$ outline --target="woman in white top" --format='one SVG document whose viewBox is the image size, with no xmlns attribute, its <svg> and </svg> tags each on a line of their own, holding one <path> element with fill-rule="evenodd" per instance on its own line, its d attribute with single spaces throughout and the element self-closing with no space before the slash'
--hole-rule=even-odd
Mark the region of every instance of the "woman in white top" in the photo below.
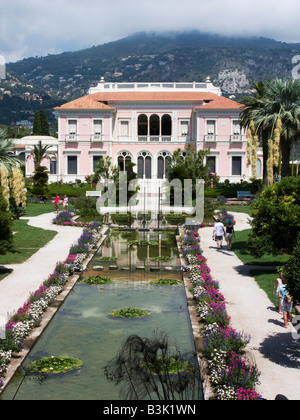
<svg viewBox="0 0 300 420">
<path fill-rule="evenodd" d="M 278 293 L 280 288 L 283 284 L 282 279 L 282 272 L 280 272 L 279 277 L 276 279 L 273 290 L 273 297 L 275 294 L 275 288 L 276 290 L 276 296 L 278 297 L 279 301 L 279 312 L 281 315 L 281 295 Z"/>
<path fill-rule="evenodd" d="M 68 208 L 68 198 L 65 194 L 63 202 L 63 210 L 67 210 Z"/>
</svg>

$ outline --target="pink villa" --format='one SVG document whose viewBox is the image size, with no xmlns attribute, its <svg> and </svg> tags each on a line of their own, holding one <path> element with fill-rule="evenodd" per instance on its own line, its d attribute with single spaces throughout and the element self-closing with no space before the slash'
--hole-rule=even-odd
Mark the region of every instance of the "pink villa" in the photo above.
<svg viewBox="0 0 300 420">
<path fill-rule="evenodd" d="M 212 172 L 216 172 L 222 180 L 229 179 L 232 183 L 251 178 L 251 167 L 247 167 L 247 142 L 246 133 L 240 128 L 239 121 L 241 105 L 230 99 L 223 97 L 220 88 L 214 86 L 208 77 L 204 83 L 107 83 L 102 79 L 96 87 L 90 88 L 88 95 L 65 104 L 55 109 L 58 115 L 58 128 L 57 155 L 44 165 L 52 167 L 50 181 L 62 180 L 66 182 L 72 182 L 76 179 L 84 180 L 86 176 L 92 174 L 100 158 L 110 156 L 113 164 L 124 170 L 127 162 L 135 163 L 139 180 L 156 181 L 156 185 L 165 179 L 167 162 L 176 149 L 181 148 L 184 157 L 184 150 L 189 144 L 198 150 L 209 149 L 208 162 Z M 257 164 L 258 176 L 262 176 L 262 150 L 259 150 Z"/>
</svg>

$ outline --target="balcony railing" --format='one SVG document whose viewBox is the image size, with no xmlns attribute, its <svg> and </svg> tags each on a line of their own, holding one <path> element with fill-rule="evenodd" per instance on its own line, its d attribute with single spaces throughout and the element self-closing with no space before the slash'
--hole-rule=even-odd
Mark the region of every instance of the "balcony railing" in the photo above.
<svg viewBox="0 0 300 420">
<path fill-rule="evenodd" d="M 102 143 L 103 141 L 103 135 L 99 133 L 98 134 L 94 134 L 90 136 L 92 137 L 90 139 L 92 143 Z"/>
<path fill-rule="evenodd" d="M 78 142 L 78 135 L 74 133 L 75 134 L 69 134 L 65 136 L 65 138 L 66 142 L 72 143 L 77 142 Z"/>
<path fill-rule="evenodd" d="M 232 135 L 231 136 L 231 142 L 242 142 L 243 140 L 243 136 L 240 134 L 234 134 Z"/>
<path fill-rule="evenodd" d="M 208 134 L 206 135 L 205 136 L 205 142 L 216 142 L 217 138 L 218 137 L 214 134 Z"/>
<path fill-rule="evenodd" d="M 85 135 L 71 134 L 67 134 L 66 136 L 65 134 L 65 139 L 66 143 L 76 143 L 80 141 L 86 142 L 89 141 L 93 143 L 103 143 L 103 137 L 105 137 L 101 134 Z"/>
<path fill-rule="evenodd" d="M 138 141 L 141 142 L 171 142 L 172 140 L 172 136 L 167 136 L 161 135 L 163 136 L 138 136 Z"/>
</svg>

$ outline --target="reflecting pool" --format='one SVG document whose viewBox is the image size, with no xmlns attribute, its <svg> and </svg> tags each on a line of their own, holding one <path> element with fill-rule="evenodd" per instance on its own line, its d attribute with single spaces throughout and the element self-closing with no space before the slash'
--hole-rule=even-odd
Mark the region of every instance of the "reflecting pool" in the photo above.
<svg viewBox="0 0 300 420">
<path fill-rule="evenodd" d="M 83 274 L 83 278 L 96 275 L 113 277 L 111 285 L 93 286 L 78 283 L 65 301 L 24 362 L 24 366 L 44 356 L 71 356 L 81 359 L 83 363 L 80 369 L 63 374 L 50 375 L 45 377 L 35 376 L 26 376 L 24 367 L 18 371 L 2 395 L 3 400 L 120 400 L 118 387 L 106 379 L 103 369 L 111 359 L 115 357 L 125 340 L 132 334 L 151 338 L 156 330 L 165 331 L 171 341 L 176 343 L 182 353 L 195 351 L 186 300 L 184 285 L 168 287 L 149 284 L 151 280 L 165 277 L 182 279 L 174 233 L 129 232 L 113 231 L 108 236 L 102 247 L 97 251 L 87 270 Z M 144 318 L 124 319 L 113 318 L 109 314 L 113 309 L 128 307 L 145 309 L 151 312 L 150 316 Z M 167 261 L 155 261 L 150 258 L 169 257 Z M 145 241 L 158 243 L 158 245 L 145 245 Z M 115 260 L 104 261 L 103 257 L 118 258 Z M 138 245 L 132 245 L 132 241 L 138 241 Z M 97 271 L 101 264 L 101 272 Z M 139 245 L 143 241 L 144 245 Z"/>
</svg>

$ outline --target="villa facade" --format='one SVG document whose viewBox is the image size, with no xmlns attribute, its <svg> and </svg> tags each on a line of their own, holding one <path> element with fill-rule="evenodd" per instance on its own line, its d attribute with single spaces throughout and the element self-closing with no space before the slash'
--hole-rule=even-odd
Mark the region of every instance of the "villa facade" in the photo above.
<svg viewBox="0 0 300 420">
<path fill-rule="evenodd" d="M 92 174 L 99 160 L 107 156 L 111 157 L 113 165 L 117 165 L 124 171 L 128 162 L 136 164 L 135 169 L 140 180 L 156 181 L 165 180 L 168 160 L 176 149 L 182 149 L 183 157 L 185 148 L 190 145 L 198 150 L 210 149 L 207 159 L 212 172 L 216 172 L 222 180 L 229 179 L 232 183 L 251 178 L 251 168 L 247 166 L 247 142 L 246 133 L 240 128 L 239 119 L 241 105 L 230 99 L 223 97 L 220 89 L 214 86 L 208 77 L 205 83 L 107 83 L 102 79 L 98 86 L 91 88 L 88 95 L 65 104 L 55 109 L 58 115 L 58 134 L 56 163 L 53 155 L 46 166 L 52 166 L 50 180 L 61 180 L 69 182 L 79 179 L 84 180 L 86 176 Z M 262 173 L 262 151 L 259 151 L 257 164 L 259 177 Z M 32 165 L 28 159 L 28 170 L 32 171 Z"/>
</svg>

